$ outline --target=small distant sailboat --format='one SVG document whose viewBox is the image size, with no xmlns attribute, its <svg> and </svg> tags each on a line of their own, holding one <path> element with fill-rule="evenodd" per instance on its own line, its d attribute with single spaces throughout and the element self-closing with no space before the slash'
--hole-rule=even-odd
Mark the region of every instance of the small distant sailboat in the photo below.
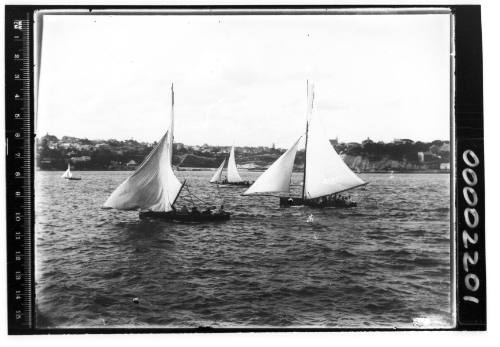
<svg viewBox="0 0 500 347">
<path fill-rule="evenodd" d="M 235 151 L 234 146 L 232 146 L 229 157 L 228 161 L 227 170 L 227 177 L 222 180 L 222 175 L 226 159 L 222 163 L 211 178 L 210 183 L 216 184 L 220 187 L 229 187 L 233 186 L 248 187 L 253 183 L 247 180 L 243 180 L 239 174 L 236 163 L 235 158 Z"/>
<path fill-rule="evenodd" d="M 186 184 L 186 179 L 182 184 L 177 178 L 172 167 L 173 141 L 174 92 L 172 84 L 171 91 L 171 121 L 170 126 L 157 145 L 149 154 L 132 175 L 116 188 L 103 205 L 104 208 L 111 208 L 121 210 L 140 210 L 139 218 L 156 218 L 168 221 L 191 222 L 222 221 L 230 219 L 230 214 L 221 209 L 216 212 L 203 213 L 193 208 L 191 212 L 184 208 L 178 211 L 174 206 L 183 188 Z"/>
<path fill-rule="evenodd" d="M 285 207 L 305 205 L 313 207 L 349 207 L 356 206 L 356 203 L 337 194 L 368 184 L 356 175 L 344 162 L 330 143 L 318 119 L 311 118 L 314 98 L 314 86 L 308 83 L 307 88 L 308 106 L 305 139 L 305 156 L 304 173 L 302 185 L 302 194 L 299 198 L 290 196 L 290 189 L 293 166 L 299 142 L 302 136 L 256 180 L 253 185 L 243 195 L 259 194 L 264 195 L 288 193 L 288 197 L 280 197 L 280 205 Z"/>
<path fill-rule="evenodd" d="M 81 178 L 79 177 L 74 177 L 71 172 L 70 168 L 70 164 L 68 162 L 68 167 L 66 171 L 65 171 L 61 177 L 68 180 L 81 180 Z"/>
<path fill-rule="evenodd" d="M 210 183 L 217 183 L 221 182 L 222 178 L 222 174 L 224 166 L 226 162 L 226 159 L 224 159 L 222 163 L 218 168 L 212 177 L 210 181 Z"/>
</svg>

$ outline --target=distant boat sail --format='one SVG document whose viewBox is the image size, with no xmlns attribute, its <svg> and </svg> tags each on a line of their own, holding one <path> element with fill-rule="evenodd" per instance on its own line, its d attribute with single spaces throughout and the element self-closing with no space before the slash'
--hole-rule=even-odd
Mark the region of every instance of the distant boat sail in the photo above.
<svg viewBox="0 0 500 347">
<path fill-rule="evenodd" d="M 171 90 L 172 101 L 171 121 L 168 129 L 159 142 L 133 174 L 129 177 L 115 189 L 103 205 L 104 208 L 111 208 L 121 210 L 134 210 L 138 209 L 147 211 L 140 213 L 140 217 L 153 217 L 167 220 L 188 221 L 197 221 L 224 220 L 229 219 L 229 213 L 223 212 L 218 214 L 202 215 L 199 212 L 195 214 L 191 213 L 177 213 L 174 207 L 174 205 L 180 193 L 186 182 L 181 183 L 174 173 L 172 166 L 173 140 L 173 115 L 174 97 L 173 84 Z"/>
<path fill-rule="evenodd" d="M 219 167 L 211 178 L 210 183 L 214 183 L 218 184 L 222 186 L 242 186 L 246 187 L 250 186 L 251 182 L 242 179 L 238 171 L 235 159 L 235 150 L 233 145 L 231 149 L 228 161 L 227 172 L 227 176 L 223 181 L 222 174 L 226 160 L 225 159 Z"/>
<path fill-rule="evenodd" d="M 61 177 L 67 179 L 72 178 L 72 174 L 70 170 L 70 165 L 68 162 L 68 167 L 66 171 L 65 171 Z"/>
<path fill-rule="evenodd" d="M 231 149 L 229 158 L 228 162 L 227 177 L 227 181 L 230 183 L 237 183 L 243 181 L 238 172 L 235 159 L 234 146 Z"/>
<path fill-rule="evenodd" d="M 314 99 L 314 86 L 308 83 L 307 91 L 308 97 L 306 132 L 305 158 L 304 173 L 301 198 L 281 198 L 279 203 L 287 205 L 326 205 L 313 200 L 335 194 L 367 184 L 353 172 L 348 167 L 337 153 L 324 133 L 324 129 L 321 125 L 319 119 L 313 119 L 312 114 Z M 290 180 L 299 139 L 276 161 L 266 170 L 244 194 L 290 193 Z M 332 205 L 338 202 L 332 200 Z"/>
<path fill-rule="evenodd" d="M 68 162 L 68 167 L 66 171 L 65 171 L 61 177 L 68 180 L 80 180 L 82 179 L 78 177 L 74 177 L 71 172 L 70 168 L 70 164 Z"/>
<path fill-rule="evenodd" d="M 214 183 L 219 182 L 221 181 L 222 173 L 226 160 L 224 159 L 222 163 L 216 171 L 212 177 L 210 181 L 210 183 Z"/>
</svg>

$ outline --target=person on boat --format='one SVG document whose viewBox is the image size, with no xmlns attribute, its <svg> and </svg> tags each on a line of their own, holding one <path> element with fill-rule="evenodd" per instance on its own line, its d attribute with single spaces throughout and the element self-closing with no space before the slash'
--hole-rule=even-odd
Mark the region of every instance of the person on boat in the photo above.
<svg viewBox="0 0 500 347">
<path fill-rule="evenodd" d="M 180 213 L 184 214 L 188 214 L 189 212 L 187 207 L 185 206 L 187 205 L 183 205 L 180 211 Z"/>
<path fill-rule="evenodd" d="M 200 214 L 200 212 L 197 208 L 196 206 L 193 206 L 191 210 L 191 214 Z"/>
<path fill-rule="evenodd" d="M 290 205 L 294 204 L 293 203 L 293 200 L 290 196 L 288 199 L 289 206 Z"/>
<path fill-rule="evenodd" d="M 219 214 L 223 214 L 225 213 L 224 208 L 223 204 L 222 206 L 221 204 L 220 207 L 217 212 Z"/>
<path fill-rule="evenodd" d="M 212 207 L 208 207 L 201 213 L 204 215 L 212 215 Z"/>
</svg>

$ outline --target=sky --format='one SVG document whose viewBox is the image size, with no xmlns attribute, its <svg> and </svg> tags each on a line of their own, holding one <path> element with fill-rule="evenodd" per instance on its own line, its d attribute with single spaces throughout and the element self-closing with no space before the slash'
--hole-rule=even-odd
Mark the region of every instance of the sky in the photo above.
<svg viewBox="0 0 500 347">
<path fill-rule="evenodd" d="M 450 130 L 450 18 L 447 14 L 413 15 L 313 15 L 291 16 L 194 15 L 146 16 L 44 15 L 38 102 L 37 133 L 103 139 L 133 139 L 150 142 L 157 141 L 168 128 L 170 109 L 170 84 L 175 83 L 175 141 L 191 145 L 271 146 L 288 147 L 305 131 L 306 99 L 306 79 L 315 84 L 315 100 L 313 116 L 321 119 L 328 136 L 344 142 L 361 141 L 368 137 L 376 141 L 391 141 L 395 138 L 408 138 L 421 141 L 448 140 Z"/>
</svg>

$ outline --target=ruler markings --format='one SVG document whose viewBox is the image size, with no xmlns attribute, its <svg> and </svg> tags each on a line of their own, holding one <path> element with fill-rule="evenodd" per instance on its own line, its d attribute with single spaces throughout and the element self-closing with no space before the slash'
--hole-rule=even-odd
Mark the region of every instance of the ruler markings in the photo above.
<svg viewBox="0 0 500 347">
<path fill-rule="evenodd" d="M 33 328 L 33 305 L 32 250 L 33 246 L 31 233 L 32 223 L 32 166 L 31 148 L 33 139 L 31 135 L 32 97 L 31 81 L 32 75 L 31 62 L 32 58 L 31 45 L 31 11 L 17 10 L 6 13 L 5 29 L 6 37 L 6 134 L 9 147 L 7 158 L 8 196 L 13 198 L 8 204 L 8 238 L 9 242 L 8 253 L 9 281 L 9 329 L 16 330 Z"/>
</svg>

